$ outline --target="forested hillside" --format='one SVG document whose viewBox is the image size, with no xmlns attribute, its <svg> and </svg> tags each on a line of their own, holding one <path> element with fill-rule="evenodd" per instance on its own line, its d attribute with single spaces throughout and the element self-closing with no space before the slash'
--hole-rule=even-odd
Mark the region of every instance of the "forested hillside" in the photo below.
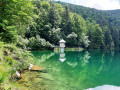
<svg viewBox="0 0 120 90">
<path fill-rule="evenodd" d="M 87 31 L 86 27 L 86 22 L 80 15 L 73 13 L 69 11 L 69 7 L 68 6 L 62 7 L 62 5 L 54 2 L 40 1 L 42 2 L 37 1 L 39 2 L 33 2 L 33 4 L 37 7 L 34 10 L 35 15 L 36 13 L 36 17 L 33 18 L 33 22 L 32 23 L 28 25 L 28 29 L 25 34 L 25 37 L 32 41 L 37 40 L 36 43 L 37 41 L 38 45 L 34 45 L 34 42 L 33 42 L 32 47 L 32 48 L 36 47 L 35 48 L 39 47 L 37 48 L 41 49 L 40 44 L 41 43 L 38 43 L 39 40 L 37 39 L 40 37 L 44 39 L 48 42 L 48 45 L 54 46 L 59 44 L 59 40 L 63 38 L 64 39 L 67 41 L 67 47 L 88 47 L 89 43 L 88 37 L 86 35 Z M 42 43 L 43 47 L 44 49 L 44 45 Z"/>
<path fill-rule="evenodd" d="M 50 2 L 45 0 L 31 1 L 19 2 L 15 0 L 11 1 L 3 1 L 0 3 L 2 7 L 0 7 L 1 11 L 0 15 L 1 17 L 0 27 L 1 31 L 0 32 L 1 41 L 8 43 L 14 43 L 19 47 L 23 48 L 24 49 L 33 50 L 50 49 L 54 46 L 59 44 L 59 40 L 63 38 L 68 42 L 66 43 L 68 47 L 81 47 L 91 49 L 114 49 L 114 48 L 118 49 L 119 47 L 119 13 L 115 11 L 101 11 L 70 4 L 68 4 L 60 2 L 56 3 L 57 2 Z M 22 5 L 20 4 L 23 3 Z"/>
<path fill-rule="evenodd" d="M 24 37 L 28 39 L 29 39 L 28 46 L 29 47 L 33 50 L 38 49 L 45 49 L 59 44 L 59 40 L 63 38 L 64 39 L 67 41 L 66 46 L 69 47 L 76 47 L 89 48 L 93 49 L 114 48 L 114 46 L 112 42 L 111 41 L 109 46 L 106 46 L 104 43 L 104 36 L 101 27 L 92 20 L 87 20 L 83 19 L 83 17 L 78 14 L 71 12 L 70 11 L 68 6 L 63 7 L 62 5 L 54 2 L 42 1 L 34 1 L 36 2 L 32 2 L 35 6 L 34 10 L 33 11 L 36 17 L 33 17 L 33 22 L 29 24 L 27 29 L 26 30 L 25 35 Z M 91 31 L 89 30 L 88 29 L 88 28 L 92 29 Z M 46 41 L 47 43 L 47 44 L 45 43 Z"/>
<path fill-rule="evenodd" d="M 67 4 L 71 12 L 76 13 L 80 15 L 86 20 L 93 20 L 98 24 L 99 24 L 102 30 L 104 37 L 104 44 L 106 48 L 109 48 L 109 46 L 111 43 L 115 45 L 113 45 L 117 50 L 120 46 L 120 40 L 119 42 L 120 38 L 120 10 L 98 10 L 91 8 L 89 8 L 77 5 L 70 4 L 62 2 L 56 2 L 60 4 L 61 4 L 65 7 Z M 89 38 L 90 40 L 90 37 Z"/>
<path fill-rule="evenodd" d="M 65 39 L 66 41 L 66 46 L 69 47 L 81 47 L 87 49 L 119 49 L 120 45 L 120 21 L 119 10 L 109 11 L 101 11 L 70 4 L 68 4 L 61 2 L 55 3 L 57 2 L 52 2 L 44 0 L 4 0 L 0 1 L 0 83 L 0 87 L 9 84 L 9 80 L 12 79 L 12 76 L 17 70 L 20 71 L 27 68 L 34 58 L 33 57 L 28 51 L 29 50 L 38 50 L 53 49 L 53 47 L 59 44 L 59 40 L 61 39 Z"/>
</svg>

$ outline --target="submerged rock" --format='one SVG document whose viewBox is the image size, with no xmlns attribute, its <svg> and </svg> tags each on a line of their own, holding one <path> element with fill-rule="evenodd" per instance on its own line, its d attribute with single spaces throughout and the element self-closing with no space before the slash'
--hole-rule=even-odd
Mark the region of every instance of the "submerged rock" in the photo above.
<svg viewBox="0 0 120 90">
<path fill-rule="evenodd" d="M 24 70 L 21 74 L 22 79 L 21 77 L 21 79 L 17 81 L 19 85 L 20 88 L 27 88 L 25 89 L 20 89 L 23 90 L 28 90 L 26 89 L 31 90 L 58 90 L 56 89 L 49 89 L 51 88 L 49 87 L 54 85 L 53 81 L 54 83 L 54 76 L 53 78 L 50 74 L 46 73 L 46 69 L 43 67 L 38 66 L 34 66 L 29 70 Z"/>
<path fill-rule="evenodd" d="M 34 71 L 46 72 L 46 69 L 43 67 L 38 66 L 34 66 L 29 70 Z"/>
</svg>

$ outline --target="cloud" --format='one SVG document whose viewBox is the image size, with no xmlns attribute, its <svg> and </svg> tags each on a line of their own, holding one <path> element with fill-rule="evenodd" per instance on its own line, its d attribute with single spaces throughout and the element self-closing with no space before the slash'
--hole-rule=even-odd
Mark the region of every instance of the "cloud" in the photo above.
<svg viewBox="0 0 120 90">
<path fill-rule="evenodd" d="M 101 0 L 88 0 L 88 1 L 84 6 L 90 7 L 98 9 L 102 10 L 100 9 L 105 10 L 118 9 L 120 9 L 120 5 L 118 0 L 103 0 L 105 1 Z"/>
<path fill-rule="evenodd" d="M 58 0 L 56 1 L 60 1 L 72 3 L 78 5 L 82 5 L 88 7 L 95 8 L 101 10 L 107 10 L 120 9 L 120 0 Z"/>
</svg>

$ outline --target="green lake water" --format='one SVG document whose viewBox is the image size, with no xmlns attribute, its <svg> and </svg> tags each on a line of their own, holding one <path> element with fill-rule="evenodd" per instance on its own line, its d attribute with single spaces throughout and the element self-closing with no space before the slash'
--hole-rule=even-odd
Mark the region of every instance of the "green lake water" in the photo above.
<svg viewBox="0 0 120 90">
<path fill-rule="evenodd" d="M 45 86 L 45 90 L 109 90 L 120 90 L 120 51 L 108 51 L 92 50 L 88 50 L 90 51 L 72 52 L 59 53 L 55 53 L 52 51 L 38 51 L 32 52 L 36 59 L 35 62 L 36 65 L 45 67 L 47 70 L 47 72 L 45 73 L 39 73 L 42 74 L 44 78 L 45 77 L 43 81 L 44 81 L 43 86 Z M 40 86 L 36 86 L 36 90 L 40 90 Z M 34 88 L 34 85 L 33 86 Z"/>
</svg>

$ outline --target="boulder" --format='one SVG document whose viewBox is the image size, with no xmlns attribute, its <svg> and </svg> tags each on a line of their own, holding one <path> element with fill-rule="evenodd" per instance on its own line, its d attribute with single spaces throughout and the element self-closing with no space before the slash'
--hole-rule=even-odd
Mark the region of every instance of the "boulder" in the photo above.
<svg viewBox="0 0 120 90">
<path fill-rule="evenodd" d="M 43 67 L 38 66 L 34 66 L 29 70 L 34 71 L 46 72 L 46 69 Z"/>
<path fill-rule="evenodd" d="M 15 76 L 16 78 L 20 78 L 20 73 L 17 71 L 16 70 Z"/>
</svg>

